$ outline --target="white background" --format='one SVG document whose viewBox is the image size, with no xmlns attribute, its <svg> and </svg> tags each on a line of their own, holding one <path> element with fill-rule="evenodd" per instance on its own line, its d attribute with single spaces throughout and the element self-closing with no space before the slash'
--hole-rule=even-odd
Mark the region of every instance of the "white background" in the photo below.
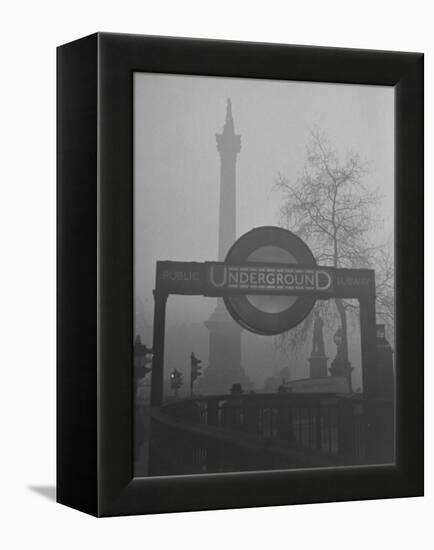
<svg viewBox="0 0 434 550">
<path fill-rule="evenodd" d="M 129 547 L 182 548 L 263 548 L 284 547 L 341 549 L 431 547 L 433 541 L 432 450 L 432 346 L 427 346 L 426 406 L 427 476 L 425 498 L 299 506 L 106 519 L 98 520 L 61 506 L 42 494 L 55 482 L 55 46 L 97 31 L 106 31 L 380 49 L 423 51 L 426 55 L 426 179 L 427 243 L 434 235 L 432 175 L 432 138 L 433 20 L 428 1 L 307 1 L 198 1 L 87 1 L 51 2 L 41 0 L 3 3 L 1 11 L 0 156 L 0 235 L 1 240 L 0 301 L 1 321 L 0 436 L 0 547 L 5 548 L 91 548 L 97 544 L 105 548 Z M 434 263 L 428 247 L 426 260 L 427 280 L 432 280 Z M 433 292 L 427 287 L 427 309 L 434 309 Z M 431 336 L 432 322 L 427 322 L 427 341 Z"/>
</svg>

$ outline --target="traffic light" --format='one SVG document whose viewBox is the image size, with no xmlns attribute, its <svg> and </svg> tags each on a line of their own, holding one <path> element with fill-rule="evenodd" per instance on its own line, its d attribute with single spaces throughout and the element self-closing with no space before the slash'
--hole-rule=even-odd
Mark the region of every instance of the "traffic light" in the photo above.
<svg viewBox="0 0 434 550">
<path fill-rule="evenodd" d="M 147 373 L 151 372 L 152 368 L 152 355 L 153 353 L 152 348 L 148 348 L 145 344 L 142 344 L 140 336 L 138 335 L 135 340 L 134 345 L 134 364 L 136 375 L 140 378 L 144 377 Z"/>
<path fill-rule="evenodd" d="M 171 389 L 175 390 L 175 394 L 176 396 L 179 389 L 182 385 L 183 384 L 182 379 L 182 373 L 176 369 L 173 369 L 170 374 Z"/>
<path fill-rule="evenodd" d="M 191 364 L 191 373 L 190 384 L 191 394 L 193 390 L 193 385 L 195 381 L 198 377 L 202 375 L 201 371 L 202 367 L 201 365 L 202 361 L 195 356 L 194 352 L 191 352 L 190 360 Z"/>
</svg>

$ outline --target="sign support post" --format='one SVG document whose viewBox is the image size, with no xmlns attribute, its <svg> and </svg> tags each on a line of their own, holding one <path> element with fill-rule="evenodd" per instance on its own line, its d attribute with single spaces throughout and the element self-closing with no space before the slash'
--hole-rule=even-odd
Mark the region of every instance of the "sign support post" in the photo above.
<svg viewBox="0 0 434 550">
<path fill-rule="evenodd" d="M 167 292 L 156 290 L 153 291 L 154 297 L 154 315 L 153 338 L 153 351 L 152 374 L 151 397 L 151 407 L 157 407 L 161 406 L 163 398 L 164 357 L 165 328 L 166 306 L 168 296 Z"/>
<path fill-rule="evenodd" d="M 393 400 L 388 399 L 381 384 L 381 379 L 376 351 L 376 325 L 375 302 L 375 289 L 359 299 L 360 307 L 361 342 L 364 407 L 366 454 L 365 460 L 369 463 L 376 460 L 384 463 L 393 462 L 393 454 L 394 442 L 391 436 L 394 432 Z"/>
<path fill-rule="evenodd" d="M 359 298 L 360 310 L 361 353 L 362 359 L 363 394 L 374 397 L 377 394 L 376 387 L 377 372 L 376 357 L 376 323 L 375 300 L 375 291 L 373 290 L 364 296 Z"/>
</svg>

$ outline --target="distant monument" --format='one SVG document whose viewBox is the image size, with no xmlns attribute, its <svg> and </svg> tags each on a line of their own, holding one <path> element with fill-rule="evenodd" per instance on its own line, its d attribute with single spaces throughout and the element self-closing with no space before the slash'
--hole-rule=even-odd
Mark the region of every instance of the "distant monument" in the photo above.
<svg viewBox="0 0 434 550">
<path fill-rule="evenodd" d="M 316 311 L 315 314 L 314 326 L 313 337 L 313 344 L 312 355 L 319 356 L 325 356 L 324 346 L 323 329 L 324 323 L 320 315 L 319 311 Z"/>
<path fill-rule="evenodd" d="M 328 359 L 325 355 L 325 349 L 323 331 L 324 322 L 320 315 L 319 311 L 316 310 L 313 331 L 313 343 L 311 355 L 309 362 L 310 367 L 309 372 L 310 378 L 320 378 L 327 377 L 327 363 Z"/>
<path fill-rule="evenodd" d="M 229 315 L 222 299 L 218 298 L 216 307 L 210 318 L 205 324 L 209 331 L 209 366 L 205 370 L 198 386 L 198 391 L 202 393 L 223 394 L 228 394 L 234 384 L 240 384 L 243 390 L 252 389 L 252 383 L 245 373 L 241 363 L 241 328 Z M 226 118 L 222 134 L 216 134 L 217 148 L 220 155 L 220 190 L 219 223 L 218 260 L 223 261 L 229 249 L 236 240 L 236 164 L 237 156 L 241 149 L 241 136 L 235 133 L 231 99 L 227 100 Z"/>
<path fill-rule="evenodd" d="M 351 380 L 352 371 L 354 370 L 349 362 L 345 357 L 343 335 L 342 327 L 339 327 L 336 331 L 334 337 L 334 341 L 337 347 L 337 351 L 336 356 L 332 362 L 329 370 L 332 377 L 341 377 L 347 379 L 350 392 L 352 392 L 352 378 Z"/>
</svg>

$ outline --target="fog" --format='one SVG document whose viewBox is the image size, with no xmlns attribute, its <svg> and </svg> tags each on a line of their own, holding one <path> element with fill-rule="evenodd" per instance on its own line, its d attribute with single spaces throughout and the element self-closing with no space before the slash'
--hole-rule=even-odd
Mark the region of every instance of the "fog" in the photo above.
<svg viewBox="0 0 434 550">
<path fill-rule="evenodd" d="M 237 238 L 257 225 L 278 225 L 282 196 L 275 189 L 274 182 L 279 172 L 291 179 L 296 178 L 303 168 L 310 131 L 317 129 L 326 133 L 338 152 L 355 151 L 368 163 L 369 172 L 364 181 L 368 188 L 379 188 L 381 195 L 379 210 L 384 222 L 378 238 L 393 237 L 394 217 L 394 89 L 388 87 L 310 83 L 136 73 L 134 79 L 134 281 L 136 301 L 136 331 L 148 345 L 152 344 L 153 298 L 156 260 L 204 261 L 217 259 L 218 235 L 220 158 L 216 148 L 216 134 L 221 132 L 224 124 L 227 98 L 231 98 L 236 132 L 241 135 L 241 149 L 237 161 Z M 204 325 L 215 306 L 215 298 L 171 296 L 168 301 L 165 370 L 175 367 L 185 371 L 189 366 L 189 355 L 192 350 L 208 364 L 208 331 Z M 308 356 L 311 336 L 296 354 L 283 353 L 277 346 L 274 338 L 258 336 L 244 331 L 242 338 L 242 362 L 244 368 L 257 387 L 261 388 L 267 376 L 289 366 L 292 379 L 308 377 Z M 357 324 L 350 324 L 350 361 L 354 368 L 353 387 L 360 386 L 360 350 Z M 331 337 L 336 326 L 325 330 L 326 355 L 333 360 L 336 349 Z"/>
</svg>

